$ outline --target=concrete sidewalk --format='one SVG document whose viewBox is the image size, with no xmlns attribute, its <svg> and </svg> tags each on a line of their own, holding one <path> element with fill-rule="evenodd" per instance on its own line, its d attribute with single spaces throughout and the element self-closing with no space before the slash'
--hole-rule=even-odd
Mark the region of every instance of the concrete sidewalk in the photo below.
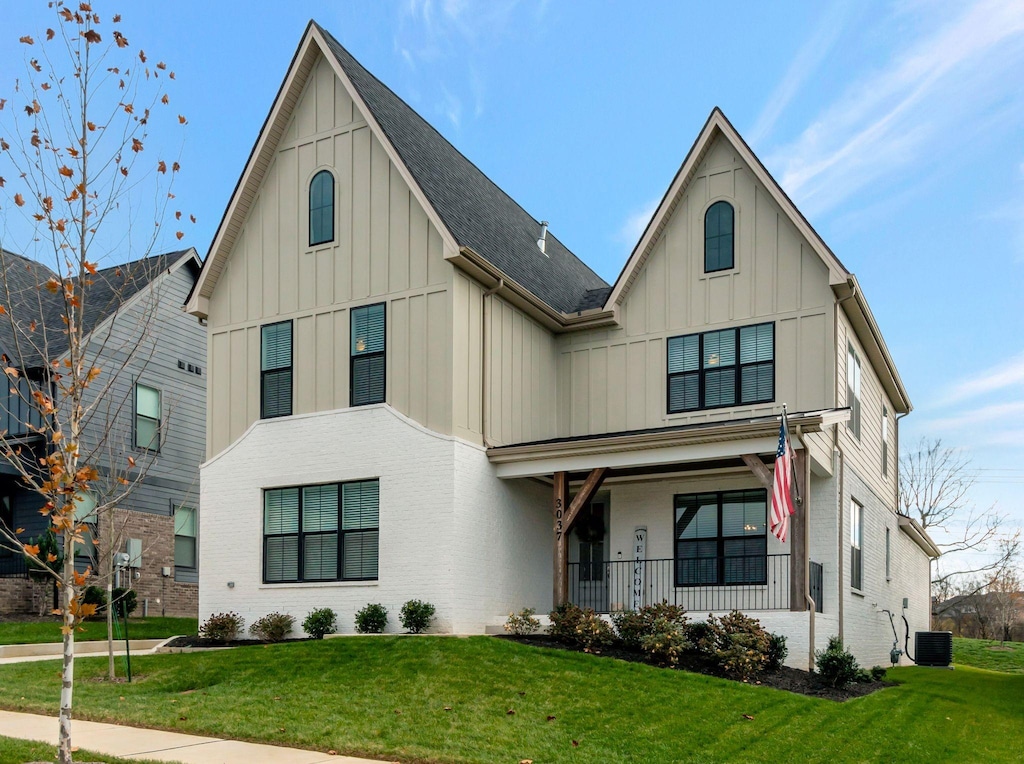
<svg viewBox="0 0 1024 764">
<path fill-rule="evenodd" d="M 62 643 L 30 643 L 26 644 L 0 645 L 0 664 L 62 659 L 63 647 Z M 75 642 L 75 658 L 80 658 L 101 656 L 107 657 L 107 640 Z M 130 640 L 129 643 L 132 655 L 146 655 L 155 653 L 158 648 L 175 637 L 154 639 Z M 124 656 L 123 641 L 114 643 L 122 648 L 115 650 L 115 656 Z"/>
<path fill-rule="evenodd" d="M 325 754 L 321 752 L 228 740 L 79 720 L 73 720 L 73 740 L 75 747 L 129 759 L 136 758 L 185 764 L 376 764 L 380 761 Z M 44 742 L 57 746 L 58 725 L 56 717 L 5 711 L 0 710 L 0 736 Z"/>
</svg>

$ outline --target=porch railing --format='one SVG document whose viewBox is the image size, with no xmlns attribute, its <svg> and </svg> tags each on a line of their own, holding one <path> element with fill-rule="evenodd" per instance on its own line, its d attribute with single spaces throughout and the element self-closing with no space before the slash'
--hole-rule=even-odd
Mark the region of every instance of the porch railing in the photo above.
<svg viewBox="0 0 1024 764">
<path fill-rule="evenodd" d="M 19 554 L 0 554 L 0 578 L 28 578 L 28 569 L 25 557 Z"/>
<path fill-rule="evenodd" d="M 637 609 L 642 606 L 663 601 L 683 606 L 687 611 L 708 613 L 734 610 L 786 610 L 790 608 L 790 554 L 742 557 L 691 559 L 622 560 L 598 562 L 568 562 L 569 602 L 603 613 Z M 821 566 L 812 562 L 811 579 L 812 594 L 817 580 L 816 602 L 820 602 Z"/>
</svg>

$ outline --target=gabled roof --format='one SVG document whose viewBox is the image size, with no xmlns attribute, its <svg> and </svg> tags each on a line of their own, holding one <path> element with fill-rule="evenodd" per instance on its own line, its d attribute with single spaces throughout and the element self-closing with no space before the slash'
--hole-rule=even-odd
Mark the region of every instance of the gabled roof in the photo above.
<svg viewBox="0 0 1024 764">
<path fill-rule="evenodd" d="M 43 286 L 51 278 L 60 277 L 44 264 L 5 250 L 0 258 L 0 296 L 12 317 L 22 324 L 34 321 L 44 330 L 46 351 L 52 361 L 67 351 L 67 339 L 62 318 L 65 309 L 62 296 L 51 292 Z M 99 270 L 92 277 L 82 318 L 85 333 L 89 334 L 103 322 L 115 314 L 160 276 L 186 258 L 194 260 L 198 269 L 198 258 L 193 248 L 153 256 Z M 26 368 L 38 367 L 45 363 L 40 347 L 31 347 L 23 340 L 19 346 L 10 319 L 0 319 L 0 350 L 11 357 L 12 362 Z"/>
<path fill-rule="evenodd" d="M 198 296 L 208 299 L 242 223 L 315 62 L 318 51 L 324 55 L 395 162 L 432 219 L 455 250 L 469 249 L 559 313 L 574 313 L 592 301 L 587 293 L 609 286 L 549 231 L 544 254 L 536 247 L 542 226 L 404 101 L 369 72 L 328 32 L 311 20 L 301 41 L 216 235 L 196 290 Z M 190 299 L 189 310 L 202 314 L 197 300 Z"/>
<path fill-rule="evenodd" d="M 911 406 L 909 397 L 879 329 L 854 276 L 835 255 L 768 171 L 719 108 L 715 107 L 688 153 L 605 301 L 604 310 L 611 311 L 622 302 L 658 241 L 678 202 L 684 194 L 707 152 L 718 138 L 727 140 L 760 183 L 787 216 L 829 270 L 829 285 L 843 306 L 887 393 L 898 413 L 910 412 Z"/>
</svg>

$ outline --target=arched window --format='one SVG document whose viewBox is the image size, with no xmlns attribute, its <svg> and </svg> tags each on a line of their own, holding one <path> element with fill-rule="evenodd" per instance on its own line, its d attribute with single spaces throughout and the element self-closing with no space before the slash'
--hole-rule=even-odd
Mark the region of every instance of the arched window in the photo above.
<svg viewBox="0 0 1024 764">
<path fill-rule="evenodd" d="M 310 184 L 309 195 L 309 242 L 311 246 L 333 241 L 334 237 L 334 181 L 333 176 L 327 169 L 317 173 L 313 178 Z"/>
<path fill-rule="evenodd" d="M 734 208 L 726 201 L 717 201 L 708 208 L 705 217 L 705 272 L 712 272 L 734 268 Z"/>
</svg>

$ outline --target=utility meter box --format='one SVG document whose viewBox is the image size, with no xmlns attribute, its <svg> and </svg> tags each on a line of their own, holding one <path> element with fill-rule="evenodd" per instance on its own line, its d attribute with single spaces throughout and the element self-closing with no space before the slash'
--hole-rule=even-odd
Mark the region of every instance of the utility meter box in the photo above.
<svg viewBox="0 0 1024 764">
<path fill-rule="evenodd" d="M 126 543 L 126 550 L 128 557 L 128 566 L 135 569 L 141 568 L 142 562 L 142 540 L 130 538 Z"/>
</svg>

